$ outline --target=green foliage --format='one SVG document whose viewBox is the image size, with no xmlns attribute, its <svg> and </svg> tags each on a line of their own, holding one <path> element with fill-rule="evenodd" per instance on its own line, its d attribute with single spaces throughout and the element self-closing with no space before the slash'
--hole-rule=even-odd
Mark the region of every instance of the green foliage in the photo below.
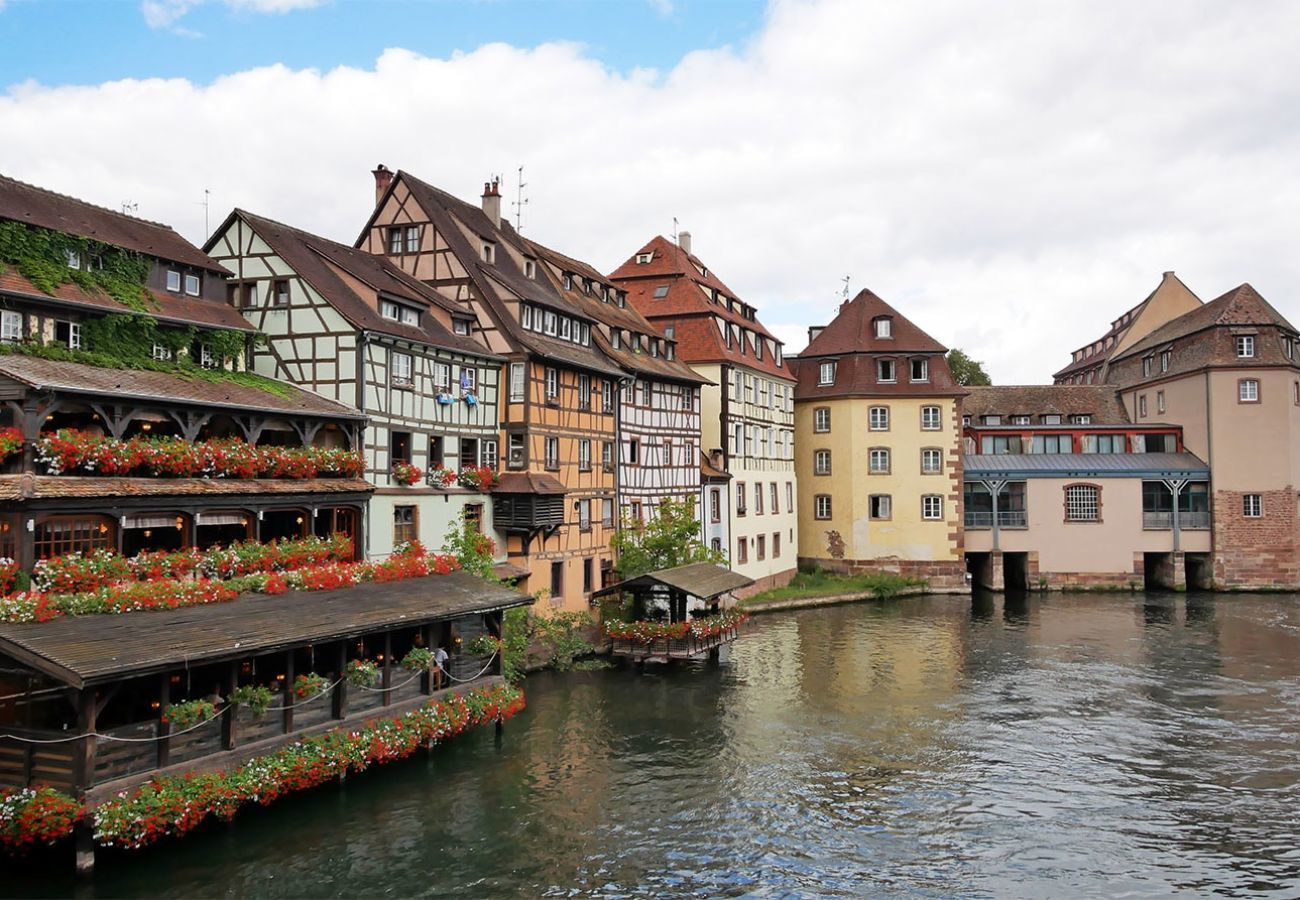
<svg viewBox="0 0 1300 900">
<path fill-rule="evenodd" d="M 618 560 L 615 569 L 624 580 L 661 569 L 702 562 L 726 563 L 726 556 L 704 544 L 700 537 L 701 525 L 696 515 L 694 498 L 685 498 L 681 500 L 666 500 L 659 505 L 656 514 L 646 524 L 634 523 L 624 526 L 610 542 Z"/>
<path fill-rule="evenodd" d="M 507 680 L 513 683 L 523 678 L 530 664 L 562 671 L 569 671 L 578 667 L 577 659 L 591 655 L 596 650 L 586 636 L 595 626 L 593 618 L 587 612 L 557 612 L 545 617 L 535 615 L 525 608 L 513 608 L 504 613 L 503 638 L 500 645 L 503 673 Z M 469 652 L 490 653 L 490 636 L 484 636 L 485 644 Z"/>
<path fill-rule="evenodd" d="M 236 688 L 229 693 L 228 701 L 234 705 L 247 707 L 255 717 L 259 718 L 265 714 L 272 704 L 274 698 L 274 694 L 269 687 L 258 685 L 245 685 Z"/>
<path fill-rule="evenodd" d="M 0 264 L 11 265 L 39 290 L 52 295 L 60 284 L 75 283 L 87 291 L 102 291 L 127 308 L 144 313 L 151 307 L 144 285 L 151 269 L 151 262 L 141 254 L 107 245 L 97 241 L 4 220 L 0 225 Z M 67 253 L 77 253 L 81 261 L 81 269 L 71 269 L 67 262 Z"/>
<path fill-rule="evenodd" d="M 529 621 L 532 615 L 526 608 L 516 607 L 505 611 L 504 616 L 501 652 L 502 672 L 507 681 L 513 684 L 522 679 L 525 673 L 527 652 L 530 640 L 530 632 Z"/>
<path fill-rule="evenodd" d="M 888 599 L 897 596 L 904 588 L 925 585 L 925 580 L 880 572 L 849 576 L 830 573 L 815 567 L 811 570 L 798 572 L 787 586 L 768 590 L 741 601 L 744 606 L 760 605 L 766 601 L 858 594 L 871 595 L 878 599 Z"/>
<path fill-rule="evenodd" d="M 502 583 L 493 572 L 495 549 L 495 545 L 491 538 L 481 533 L 465 520 L 463 509 L 455 522 L 450 524 L 442 546 L 442 552 L 455 557 L 464 571 L 494 583 Z"/>
<path fill-rule="evenodd" d="M 433 653 L 426 647 L 412 647 L 402 659 L 400 663 L 401 668 L 410 671 L 425 671 L 431 668 L 433 663 Z"/>
<path fill-rule="evenodd" d="M 973 359 L 959 349 L 953 347 L 947 355 L 947 362 L 950 370 L 957 383 L 964 386 L 990 386 L 992 383 L 981 362 Z"/>
</svg>

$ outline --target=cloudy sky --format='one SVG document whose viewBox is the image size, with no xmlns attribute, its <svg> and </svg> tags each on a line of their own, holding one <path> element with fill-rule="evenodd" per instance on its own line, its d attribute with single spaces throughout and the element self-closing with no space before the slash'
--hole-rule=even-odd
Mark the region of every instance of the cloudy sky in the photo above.
<svg viewBox="0 0 1300 900">
<path fill-rule="evenodd" d="M 469 200 L 498 172 L 513 200 L 517 167 L 526 166 L 525 233 L 609 271 L 676 220 L 693 233 L 695 251 L 797 352 L 808 326 L 832 317 L 847 275 L 852 292 L 868 286 L 941 340 L 983 359 L 997 382 L 1041 382 L 1173 269 L 1206 301 L 1248 280 L 1294 322 L 1300 322 L 1299 282 L 1300 4 L 1285 2 L 880 2 L 845 0 L 555 2 L 349 2 L 345 0 L 147 0 L 140 4 L 0 0 L 0 172 L 116 208 L 126 201 L 201 243 L 206 189 L 213 227 L 236 205 L 350 242 L 371 209 L 375 163 L 406 169 Z"/>
</svg>

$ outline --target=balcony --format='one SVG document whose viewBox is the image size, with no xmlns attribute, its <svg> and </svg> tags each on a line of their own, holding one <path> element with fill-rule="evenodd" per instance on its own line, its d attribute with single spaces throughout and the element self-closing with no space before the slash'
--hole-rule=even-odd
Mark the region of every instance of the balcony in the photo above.
<svg viewBox="0 0 1300 900">
<path fill-rule="evenodd" d="M 1181 530 L 1204 530 L 1210 528 L 1210 514 L 1208 510 L 1190 511 L 1179 512 L 1179 525 Z M 1172 511 L 1153 511 L 1143 510 L 1143 530 L 1172 530 L 1173 524 L 1173 516 Z"/>
<path fill-rule="evenodd" d="M 1027 528 L 1027 510 L 1002 510 L 997 513 L 998 528 L 1020 529 Z M 994 514 L 990 511 L 984 511 L 966 510 L 965 515 L 965 527 L 972 529 L 992 529 Z"/>
</svg>

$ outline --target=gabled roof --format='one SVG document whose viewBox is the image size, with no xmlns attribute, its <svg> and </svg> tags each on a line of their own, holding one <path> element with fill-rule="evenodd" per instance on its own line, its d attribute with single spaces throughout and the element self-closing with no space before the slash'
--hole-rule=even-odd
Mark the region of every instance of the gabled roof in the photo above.
<svg viewBox="0 0 1300 900">
<path fill-rule="evenodd" d="M 467 306 L 447 297 L 404 272 L 389 260 L 237 208 L 209 241 L 211 248 L 237 217 L 243 219 L 272 250 L 356 328 L 479 356 L 492 356 L 483 343 L 470 336 L 453 334 L 426 309 L 434 306 L 469 319 L 474 316 Z M 385 318 L 336 273 L 334 266 L 382 294 L 426 310 L 418 327 Z"/>
<path fill-rule="evenodd" d="M 184 264 L 229 276 L 231 273 L 168 226 L 128 215 L 0 175 L 0 219 L 7 219 L 96 241 L 151 256 Z"/>
<path fill-rule="evenodd" d="M 1173 341 L 1216 326 L 1268 325 L 1278 327 L 1295 334 L 1296 328 L 1273 307 L 1248 283 L 1244 283 L 1217 298 L 1167 323 L 1125 351 L 1116 359 L 1127 358 L 1154 350 Z"/>
<path fill-rule="evenodd" d="M 0 354 L 0 376 L 37 389 L 93 396 L 218 407 L 233 411 L 251 411 L 336 418 L 365 419 L 364 415 L 354 409 L 288 383 L 279 381 L 283 395 L 251 386 L 228 381 L 215 382 L 178 373 L 120 368 L 107 368 L 74 362 L 50 360 L 18 353 Z"/>
<path fill-rule="evenodd" d="M 1040 424 L 1038 417 L 1045 414 L 1061 415 L 1067 424 L 1071 415 L 1090 415 L 1095 425 L 1128 424 L 1130 419 L 1115 387 L 1110 385 L 1003 385 L 999 386 L 972 386 L 967 388 L 968 394 L 963 402 L 963 414 L 972 417 L 972 423 L 978 425 L 980 417 L 986 415 L 1012 416 L 1023 415 L 1034 417 L 1033 424 Z"/>
<path fill-rule="evenodd" d="M 872 292 L 864 289 L 853 299 L 842 305 L 837 315 L 810 343 L 799 355 L 802 359 L 852 353 L 925 353 L 946 354 L 947 348 L 923 331 L 907 318 Z M 876 338 L 874 322 L 878 318 L 892 319 L 891 338 Z"/>
<path fill-rule="evenodd" d="M 647 573 L 594 592 L 593 598 L 620 592 L 662 586 L 683 592 L 707 601 L 726 593 L 753 585 L 755 581 L 725 566 L 709 563 L 694 563 Z"/>
<path fill-rule="evenodd" d="M 492 493 L 513 494 L 566 494 L 568 489 L 555 477 L 549 474 L 529 471 L 507 471 L 501 473 L 492 489 Z"/>
</svg>

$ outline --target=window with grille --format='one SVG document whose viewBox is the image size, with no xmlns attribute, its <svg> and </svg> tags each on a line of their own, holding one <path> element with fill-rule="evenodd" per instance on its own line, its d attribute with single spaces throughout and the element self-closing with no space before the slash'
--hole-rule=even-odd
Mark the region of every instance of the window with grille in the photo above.
<svg viewBox="0 0 1300 900">
<path fill-rule="evenodd" d="M 1071 485 L 1066 488 L 1066 521 L 1085 522 L 1094 522 L 1099 520 L 1099 488 L 1092 485 Z"/>
<path fill-rule="evenodd" d="M 1262 495 L 1258 494 L 1243 494 L 1243 517 L 1255 518 L 1262 517 Z"/>
<path fill-rule="evenodd" d="M 923 406 L 921 410 L 921 426 L 923 430 L 939 430 L 941 427 L 941 408 L 938 406 Z"/>
<path fill-rule="evenodd" d="M 814 431 L 824 433 L 830 431 L 830 409 L 827 407 L 819 407 L 814 409 Z"/>
<path fill-rule="evenodd" d="M 1238 358 L 1253 358 L 1255 355 L 1255 338 L 1252 336 L 1238 336 L 1236 339 L 1236 354 Z"/>
<path fill-rule="evenodd" d="M 922 498 L 922 520 L 941 520 L 943 517 L 943 498 L 939 495 L 924 495 Z"/>
<path fill-rule="evenodd" d="M 388 244 L 388 253 L 393 254 L 401 254 L 403 246 L 403 230 L 399 227 L 390 227 L 387 232 Z"/>
<path fill-rule="evenodd" d="M 882 406 L 871 406 L 869 412 L 869 429 L 875 431 L 881 431 L 888 430 L 889 426 L 889 411 L 888 407 Z"/>
<path fill-rule="evenodd" d="M 1244 379 L 1239 382 L 1239 401 L 1245 403 L 1253 403 L 1259 401 L 1259 381 L 1254 379 Z"/>
<path fill-rule="evenodd" d="M 821 450 L 816 450 L 814 454 L 814 475 L 829 475 L 831 472 L 831 451 L 823 449 Z"/>
<path fill-rule="evenodd" d="M 558 437 L 548 437 L 545 441 L 544 463 L 546 468 L 552 470 L 558 470 L 560 466 L 559 441 Z"/>
<path fill-rule="evenodd" d="M 814 518 L 820 520 L 827 520 L 831 518 L 832 507 L 831 502 L 831 496 L 824 494 L 814 495 Z"/>
<path fill-rule="evenodd" d="M 890 472 L 890 454 L 888 449 L 880 448 L 874 448 L 869 451 L 869 471 L 874 474 L 884 474 Z"/>
<path fill-rule="evenodd" d="M 113 526 L 107 517 L 90 515 L 82 517 L 76 516 L 59 516 L 47 518 L 36 525 L 34 535 L 35 558 L 43 559 L 77 553 L 83 553 L 114 546 L 115 540 Z"/>
<path fill-rule="evenodd" d="M 414 541 L 418 538 L 418 523 L 417 508 L 412 505 L 409 506 L 394 506 L 393 542 L 394 546 Z"/>
<path fill-rule="evenodd" d="M 21 313 L 14 311 L 5 311 L 0 314 L 0 339 L 9 342 L 21 340 L 23 319 Z"/>
<path fill-rule="evenodd" d="M 822 362 L 819 368 L 819 385 L 832 385 L 835 381 L 835 362 Z"/>
<path fill-rule="evenodd" d="M 547 401 L 553 401 L 558 400 L 559 394 L 559 389 L 558 370 L 553 367 L 546 367 L 545 374 L 546 395 Z"/>
<path fill-rule="evenodd" d="M 922 450 L 922 472 L 925 474 L 936 474 L 942 472 L 942 450 L 934 448 L 927 448 Z"/>
<path fill-rule="evenodd" d="M 416 253 L 419 249 L 419 230 L 418 226 L 407 226 L 405 230 L 405 253 Z"/>
</svg>

